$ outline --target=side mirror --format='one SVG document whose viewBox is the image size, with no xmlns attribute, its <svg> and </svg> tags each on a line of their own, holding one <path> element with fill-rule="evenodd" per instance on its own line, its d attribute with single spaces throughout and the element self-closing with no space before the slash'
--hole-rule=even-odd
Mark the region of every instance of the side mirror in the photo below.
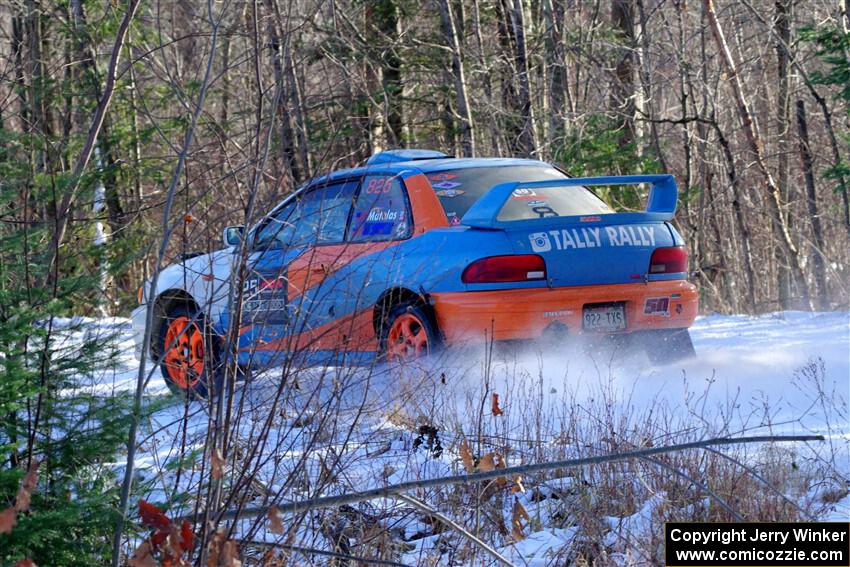
<svg viewBox="0 0 850 567">
<path fill-rule="evenodd" d="M 239 245 L 243 237 L 245 227 L 241 225 L 229 226 L 224 229 L 222 237 L 223 243 L 227 247 Z"/>
</svg>

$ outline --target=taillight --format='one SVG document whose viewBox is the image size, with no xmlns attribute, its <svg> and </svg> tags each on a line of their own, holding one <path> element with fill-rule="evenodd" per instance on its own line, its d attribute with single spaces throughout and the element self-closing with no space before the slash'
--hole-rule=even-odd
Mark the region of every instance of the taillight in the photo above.
<svg viewBox="0 0 850 567">
<path fill-rule="evenodd" d="M 538 255 L 504 255 L 483 258 L 475 261 L 466 267 L 462 275 L 462 282 L 467 283 L 494 283 L 546 280 L 546 266 L 542 257 Z"/>
<path fill-rule="evenodd" d="M 676 273 L 688 272 L 688 253 L 684 247 L 665 247 L 655 249 L 651 257 L 649 268 L 649 274 Z"/>
</svg>

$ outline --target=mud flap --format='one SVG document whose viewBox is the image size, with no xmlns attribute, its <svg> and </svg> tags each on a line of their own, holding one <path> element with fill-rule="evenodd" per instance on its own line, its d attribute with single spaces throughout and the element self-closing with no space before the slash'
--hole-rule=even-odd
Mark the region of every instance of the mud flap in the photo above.
<svg viewBox="0 0 850 567">
<path fill-rule="evenodd" d="M 633 333 L 631 338 L 632 346 L 642 348 L 650 361 L 654 364 L 667 364 L 693 358 L 696 354 L 688 329 L 667 329 L 663 330 L 644 331 Z"/>
</svg>

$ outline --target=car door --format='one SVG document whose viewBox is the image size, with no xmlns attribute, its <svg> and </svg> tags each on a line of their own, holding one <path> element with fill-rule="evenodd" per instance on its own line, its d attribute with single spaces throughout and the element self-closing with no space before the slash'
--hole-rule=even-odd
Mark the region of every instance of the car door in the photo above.
<svg viewBox="0 0 850 567">
<path fill-rule="evenodd" d="M 386 288 L 393 262 L 391 253 L 385 251 L 412 235 L 412 219 L 403 181 L 394 173 L 372 173 L 361 177 L 343 242 L 322 241 L 289 264 L 289 282 L 290 302 L 299 297 L 312 308 L 311 318 L 299 348 L 305 348 L 305 343 L 315 350 L 347 350 L 368 351 L 377 348 L 372 324 L 371 309 L 378 297 Z"/>
<path fill-rule="evenodd" d="M 315 313 L 311 295 L 304 293 L 318 277 L 321 265 L 298 263 L 299 258 L 310 257 L 316 247 L 344 242 L 346 228 L 358 182 L 354 180 L 325 184 L 307 189 L 288 202 L 260 225 L 252 237 L 252 251 L 248 260 L 248 276 L 243 287 L 242 308 L 242 336 L 241 345 L 259 350 L 289 350 L 293 348 L 285 339 L 301 332 L 312 325 Z"/>
</svg>

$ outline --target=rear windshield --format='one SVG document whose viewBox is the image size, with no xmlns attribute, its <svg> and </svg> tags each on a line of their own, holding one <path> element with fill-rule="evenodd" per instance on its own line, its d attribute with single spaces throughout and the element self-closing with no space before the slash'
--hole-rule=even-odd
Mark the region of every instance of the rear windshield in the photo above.
<svg viewBox="0 0 850 567">
<path fill-rule="evenodd" d="M 553 167 L 529 165 L 516 166 L 487 167 L 460 169 L 427 174 L 429 179 L 452 225 L 459 224 L 462 217 L 474 203 L 496 185 L 508 182 L 528 182 L 567 179 L 565 175 Z M 509 221 L 549 217 L 614 213 L 611 208 L 585 187 L 557 187 L 541 189 L 517 189 L 498 214 L 498 221 Z"/>
</svg>

